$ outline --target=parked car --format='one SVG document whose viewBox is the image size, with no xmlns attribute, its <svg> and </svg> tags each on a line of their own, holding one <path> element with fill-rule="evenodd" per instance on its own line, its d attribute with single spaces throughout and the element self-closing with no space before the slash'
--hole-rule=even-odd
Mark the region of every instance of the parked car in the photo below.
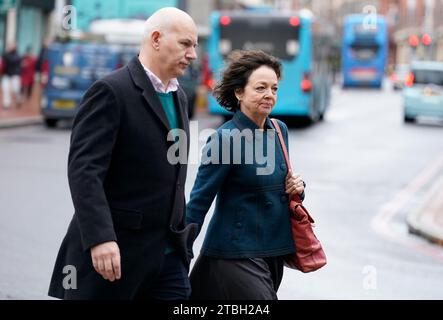
<svg viewBox="0 0 443 320">
<path fill-rule="evenodd" d="M 394 90 L 399 90 L 403 89 L 404 86 L 408 76 L 410 72 L 410 68 L 408 64 L 403 64 L 395 66 L 394 70 L 391 76 L 391 80 L 393 87 Z"/>
<path fill-rule="evenodd" d="M 91 86 L 93 82 L 101 78 L 107 74 L 127 64 L 131 58 L 138 54 L 139 46 L 118 44 L 83 42 L 55 42 L 49 46 L 47 56 L 48 71 L 47 78 L 47 82 L 43 91 L 41 102 L 41 108 L 45 123 L 47 127 L 55 127 L 58 121 L 64 119 L 70 119 L 74 118 L 82 98 L 87 89 Z M 189 117 L 193 117 L 198 81 L 198 72 L 193 68 L 189 67 L 185 74 L 177 79 L 188 97 Z"/>
<path fill-rule="evenodd" d="M 64 119 L 72 119 L 75 115 L 83 95 L 93 82 L 121 66 L 121 47 L 107 45 L 99 43 L 79 42 L 54 42 L 48 46 L 46 57 L 48 68 L 46 77 L 47 81 L 42 94 L 41 103 L 41 111 L 45 122 L 48 127 L 55 127 L 58 121 Z"/>
<path fill-rule="evenodd" d="M 443 62 L 427 61 L 415 61 L 411 63 L 411 71 L 408 76 L 403 92 L 404 104 L 404 122 L 414 122 L 418 116 L 428 116 L 443 119 Z"/>
</svg>

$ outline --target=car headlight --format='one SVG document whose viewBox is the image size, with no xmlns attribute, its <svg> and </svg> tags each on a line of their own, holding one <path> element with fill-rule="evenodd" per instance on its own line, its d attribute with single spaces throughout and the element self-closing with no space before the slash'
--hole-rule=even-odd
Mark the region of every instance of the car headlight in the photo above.
<svg viewBox="0 0 443 320">
<path fill-rule="evenodd" d="M 60 89 L 64 89 L 69 88 L 70 84 L 70 80 L 66 78 L 58 77 L 53 77 L 51 83 L 54 88 Z"/>
<path fill-rule="evenodd" d="M 47 108 L 48 104 L 48 100 L 47 100 L 46 96 L 43 95 L 41 98 L 40 104 L 42 109 Z"/>
</svg>

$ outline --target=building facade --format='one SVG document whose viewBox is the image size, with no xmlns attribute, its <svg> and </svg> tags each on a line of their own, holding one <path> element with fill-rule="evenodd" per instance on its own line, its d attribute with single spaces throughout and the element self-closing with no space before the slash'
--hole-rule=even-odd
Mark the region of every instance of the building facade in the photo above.
<svg viewBox="0 0 443 320">
<path fill-rule="evenodd" d="M 23 54 L 29 46 L 33 54 L 37 54 L 41 47 L 44 38 L 48 33 L 51 27 L 51 14 L 54 8 L 55 0 L 12 0 L 6 1 L 0 1 L 0 50 L 3 53 L 9 43 L 16 43 L 19 53 Z"/>
</svg>

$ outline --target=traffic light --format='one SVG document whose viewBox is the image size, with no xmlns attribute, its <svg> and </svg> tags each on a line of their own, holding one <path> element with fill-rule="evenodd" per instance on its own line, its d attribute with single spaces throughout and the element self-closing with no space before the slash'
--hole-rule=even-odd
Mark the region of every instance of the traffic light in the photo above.
<svg viewBox="0 0 443 320">
<path fill-rule="evenodd" d="M 419 39 L 417 35 L 414 34 L 409 36 L 409 40 L 408 41 L 410 46 L 413 47 L 417 47 L 419 43 Z"/>
<path fill-rule="evenodd" d="M 432 37 L 428 34 L 424 34 L 421 39 L 423 45 L 428 46 L 432 44 Z"/>
</svg>

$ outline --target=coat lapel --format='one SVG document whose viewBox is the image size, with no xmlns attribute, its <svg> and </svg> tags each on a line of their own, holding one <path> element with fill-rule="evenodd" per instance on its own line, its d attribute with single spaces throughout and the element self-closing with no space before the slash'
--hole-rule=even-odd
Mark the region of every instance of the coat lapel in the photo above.
<svg viewBox="0 0 443 320">
<path fill-rule="evenodd" d="M 166 115 L 162 106 L 160 100 L 157 95 L 154 88 L 138 58 L 139 57 L 135 57 L 129 62 L 128 66 L 131 76 L 134 82 L 139 88 L 143 90 L 142 94 L 146 101 L 148 109 L 151 109 L 154 113 L 159 119 L 169 132 L 170 128 Z"/>
</svg>

